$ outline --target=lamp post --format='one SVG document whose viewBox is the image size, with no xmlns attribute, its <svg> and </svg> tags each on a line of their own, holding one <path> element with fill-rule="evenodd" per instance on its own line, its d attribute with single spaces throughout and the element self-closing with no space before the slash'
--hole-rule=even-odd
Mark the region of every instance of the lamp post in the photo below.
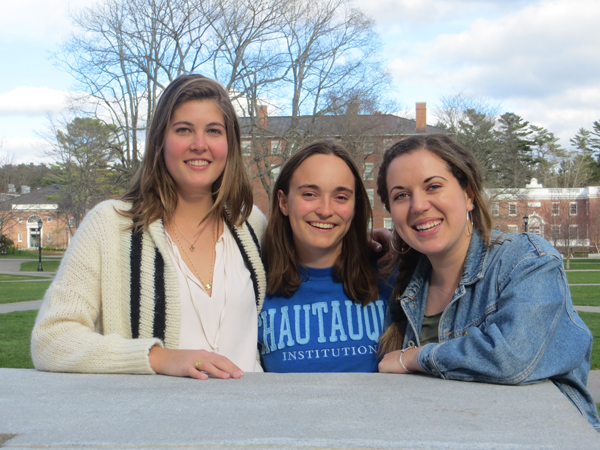
<svg viewBox="0 0 600 450">
<path fill-rule="evenodd" d="M 39 257 L 39 263 L 37 271 L 43 271 L 41 256 L 42 244 L 42 236 L 41 231 L 43 223 L 41 219 L 38 222 L 38 237 Z"/>
<path fill-rule="evenodd" d="M 524 217 L 523 215 L 524 231 L 525 232 L 529 231 L 528 230 L 528 224 L 529 218 L 526 214 Z"/>
</svg>

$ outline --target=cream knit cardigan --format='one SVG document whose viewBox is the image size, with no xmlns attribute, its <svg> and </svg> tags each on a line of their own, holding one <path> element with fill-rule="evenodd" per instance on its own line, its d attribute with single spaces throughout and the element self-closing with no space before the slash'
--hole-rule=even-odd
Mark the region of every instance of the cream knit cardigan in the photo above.
<svg viewBox="0 0 600 450">
<path fill-rule="evenodd" d="M 32 333 L 32 358 L 37 370 L 65 372 L 154 374 L 149 362 L 149 350 L 155 345 L 178 349 L 180 328 L 180 308 L 178 278 L 168 250 L 168 246 L 162 221 L 158 220 L 140 235 L 130 231 L 131 220 L 119 214 L 116 210 L 127 210 L 131 205 L 120 201 L 112 200 L 101 203 L 86 215 L 66 253 L 54 281 L 46 293 Z M 257 310 L 261 310 L 266 288 L 266 280 L 260 253 L 266 222 L 264 215 L 255 207 L 248 221 L 239 227 L 230 227 L 251 275 L 256 295 Z"/>
</svg>

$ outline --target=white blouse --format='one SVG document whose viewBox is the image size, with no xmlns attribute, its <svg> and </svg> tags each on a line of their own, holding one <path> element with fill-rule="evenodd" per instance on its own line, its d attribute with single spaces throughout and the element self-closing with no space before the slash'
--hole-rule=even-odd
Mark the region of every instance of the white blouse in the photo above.
<svg viewBox="0 0 600 450">
<path fill-rule="evenodd" d="M 224 231 L 217 241 L 212 287 L 212 297 L 208 295 L 201 283 L 183 260 L 178 248 L 167 233 L 170 254 L 177 269 L 181 304 L 180 349 L 203 349 L 217 353 L 228 358 L 245 372 L 263 372 L 262 368 L 257 360 L 257 313 L 254 290 L 249 271 L 245 265 L 240 251 L 228 227 L 223 225 Z"/>
</svg>

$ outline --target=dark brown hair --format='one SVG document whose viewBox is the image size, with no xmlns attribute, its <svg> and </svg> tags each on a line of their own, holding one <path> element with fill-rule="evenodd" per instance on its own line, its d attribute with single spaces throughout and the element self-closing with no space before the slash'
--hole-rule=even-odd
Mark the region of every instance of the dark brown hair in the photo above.
<svg viewBox="0 0 600 450">
<path fill-rule="evenodd" d="M 347 151 L 341 146 L 329 141 L 320 141 L 295 151 L 284 165 L 274 185 L 271 204 L 271 212 L 265 236 L 264 255 L 268 275 L 267 293 L 291 297 L 302 283 L 298 259 L 289 218 L 282 213 L 279 207 L 277 193 L 281 190 L 287 197 L 293 174 L 304 161 L 314 155 L 333 155 L 344 161 L 353 174 L 355 182 L 355 213 L 348 231 L 343 238 L 341 252 L 335 262 L 333 272 L 334 278 L 342 282 L 346 294 L 351 299 L 364 305 L 378 298 L 377 274 L 370 262 L 370 248 L 368 240 L 368 228 L 373 215 L 367 193 L 356 165 Z"/>
<path fill-rule="evenodd" d="M 122 199 L 132 203 L 131 210 L 120 212 L 133 219 L 135 228 L 146 227 L 155 220 L 162 219 L 164 223 L 169 220 L 175 211 L 178 200 L 175 181 L 168 170 L 163 156 L 165 136 L 170 121 L 175 111 L 180 105 L 193 100 L 211 100 L 218 106 L 224 117 L 228 147 L 225 169 L 212 186 L 213 206 L 204 219 L 212 215 L 223 216 L 225 207 L 230 221 L 237 225 L 247 219 L 251 212 L 253 204 L 251 184 L 243 164 L 240 140 L 240 125 L 232 103 L 225 89 L 218 83 L 201 75 L 181 75 L 170 83 L 162 94 L 151 121 L 146 140 L 145 154 L 132 186 L 128 192 L 123 195 Z"/>
<path fill-rule="evenodd" d="M 483 172 L 476 158 L 463 146 L 446 135 L 442 134 L 430 134 L 409 137 L 401 140 L 393 145 L 384 154 L 383 161 L 380 167 L 377 182 L 377 192 L 388 211 L 390 211 L 389 197 L 386 181 L 388 168 L 395 158 L 422 149 L 427 150 L 445 161 L 449 170 L 464 190 L 470 188 L 473 194 L 473 208 L 471 215 L 473 222 L 473 227 L 479 231 L 486 245 L 490 246 L 490 241 L 492 222 L 487 206 L 483 189 Z M 407 245 L 397 233 L 393 233 L 393 246 L 397 249 L 409 248 L 408 252 L 402 254 L 398 253 L 390 266 L 398 266 L 399 271 L 393 294 L 394 300 L 399 298 L 409 283 L 421 254 Z M 394 322 L 380 338 L 379 350 L 380 354 L 385 354 L 402 348 L 404 333 L 403 323 Z"/>
</svg>

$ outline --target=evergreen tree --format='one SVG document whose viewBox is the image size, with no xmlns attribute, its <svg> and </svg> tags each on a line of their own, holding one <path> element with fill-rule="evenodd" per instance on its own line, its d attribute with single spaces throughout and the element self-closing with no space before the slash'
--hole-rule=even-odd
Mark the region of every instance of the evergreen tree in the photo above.
<svg viewBox="0 0 600 450">
<path fill-rule="evenodd" d="M 529 127 L 529 122 L 523 120 L 523 118 L 513 113 L 506 113 L 501 115 L 498 121 L 498 128 L 494 133 L 500 146 L 500 152 L 495 156 L 494 164 L 498 169 L 499 178 L 498 183 L 500 187 L 509 188 L 520 188 L 525 186 L 529 181 L 533 173 L 534 159 L 531 146 L 532 142 L 530 136 L 533 133 Z"/>
</svg>

